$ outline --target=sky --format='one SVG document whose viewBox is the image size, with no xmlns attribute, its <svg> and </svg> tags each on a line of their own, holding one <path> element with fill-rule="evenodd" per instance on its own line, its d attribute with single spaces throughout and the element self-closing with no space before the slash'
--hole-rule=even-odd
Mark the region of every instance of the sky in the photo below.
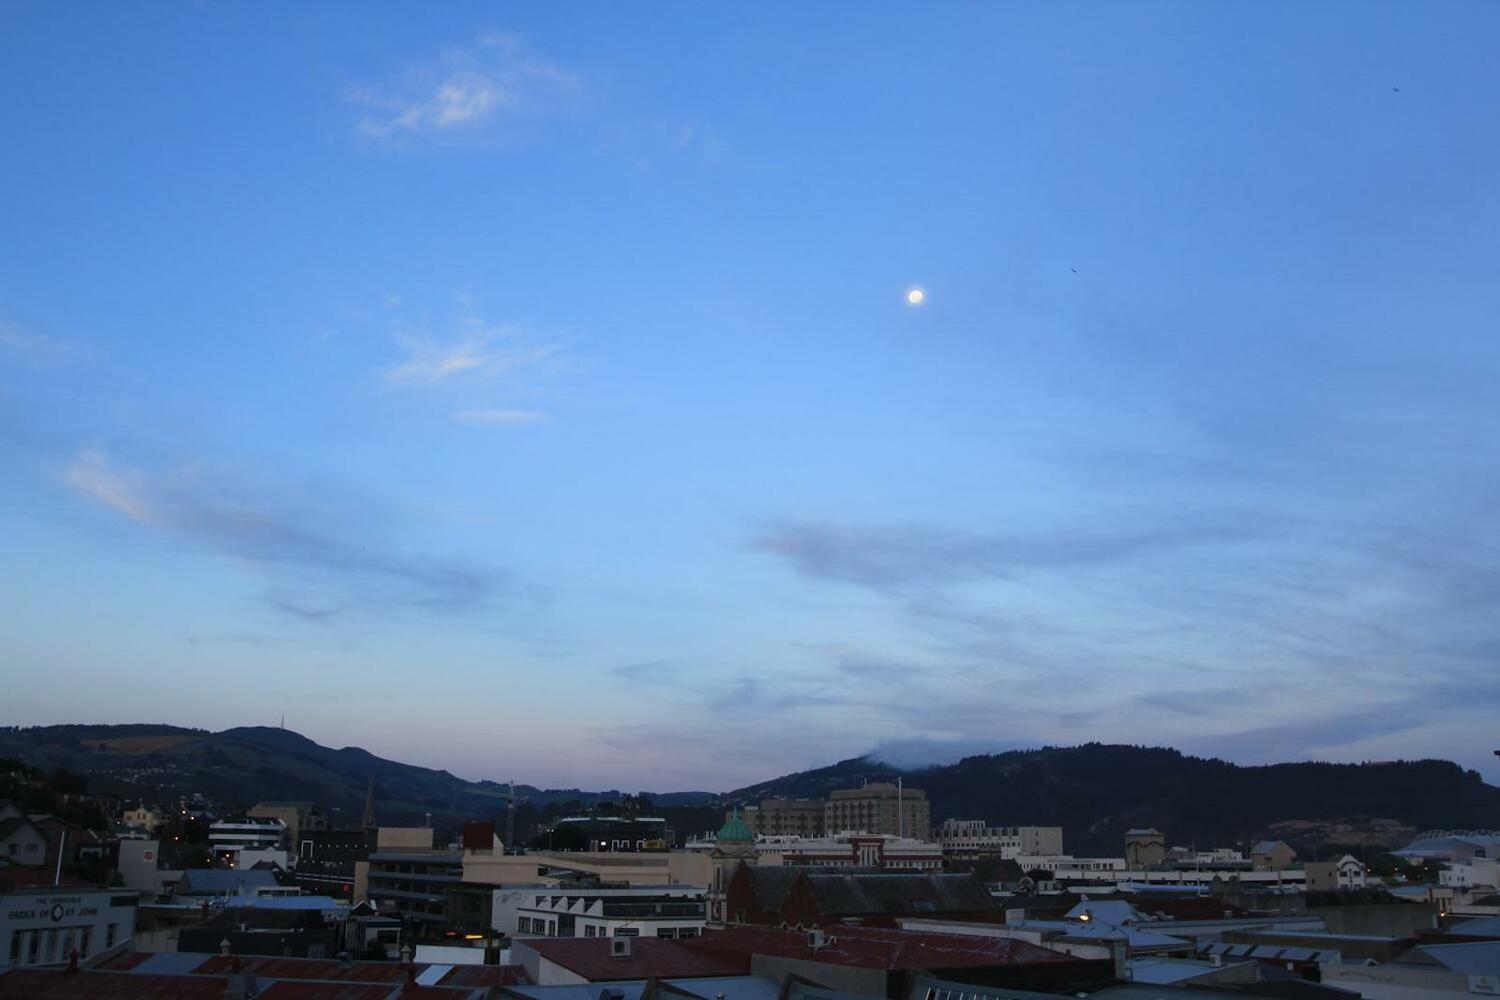
<svg viewBox="0 0 1500 1000">
<path fill-rule="evenodd" d="M 1500 7 L 1490 3 L 274 3 L 107 4 L 16 1 L 0 10 L 0 724 L 164 722 L 210 728 L 281 723 L 319 741 L 478 777 L 563 787 L 721 790 L 872 751 L 906 765 L 1006 747 L 1102 741 L 1171 746 L 1241 762 L 1449 757 L 1499 783 L 1500 629 L 1500 97 L 1492 58 Z"/>
</svg>

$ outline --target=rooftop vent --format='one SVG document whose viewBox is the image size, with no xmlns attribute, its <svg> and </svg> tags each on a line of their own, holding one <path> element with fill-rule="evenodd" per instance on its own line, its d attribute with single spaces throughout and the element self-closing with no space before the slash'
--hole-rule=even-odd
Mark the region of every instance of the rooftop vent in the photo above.
<svg viewBox="0 0 1500 1000">
<path fill-rule="evenodd" d="M 621 959 L 632 957 L 632 945 L 633 939 L 629 937 L 612 937 L 610 940 L 610 958 Z"/>
</svg>

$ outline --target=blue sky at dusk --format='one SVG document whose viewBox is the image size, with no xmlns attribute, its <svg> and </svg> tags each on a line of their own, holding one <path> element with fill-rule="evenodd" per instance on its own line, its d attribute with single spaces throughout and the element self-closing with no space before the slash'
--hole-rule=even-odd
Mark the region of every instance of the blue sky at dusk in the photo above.
<svg viewBox="0 0 1500 1000">
<path fill-rule="evenodd" d="M 1500 781 L 1492 752 L 1500 693 L 1500 98 L 1494 62 L 1500 6 L 1485 3 L 15 4 L 0 7 L 0 645 L 7 689 L 0 724 L 157 721 L 214 728 L 279 721 L 315 739 L 475 776 L 584 787 L 724 789 L 873 749 L 906 762 L 998 747 L 1094 740 L 1165 744 L 1245 762 L 1447 756 Z"/>
</svg>

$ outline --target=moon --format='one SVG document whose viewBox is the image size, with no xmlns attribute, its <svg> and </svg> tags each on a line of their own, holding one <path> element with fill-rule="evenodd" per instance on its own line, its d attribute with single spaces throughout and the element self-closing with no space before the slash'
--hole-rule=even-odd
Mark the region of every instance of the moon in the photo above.
<svg viewBox="0 0 1500 1000">
<path fill-rule="evenodd" d="M 919 287 L 912 287 L 906 293 L 906 300 L 909 305 L 916 306 L 922 305 L 926 297 L 925 291 Z"/>
</svg>

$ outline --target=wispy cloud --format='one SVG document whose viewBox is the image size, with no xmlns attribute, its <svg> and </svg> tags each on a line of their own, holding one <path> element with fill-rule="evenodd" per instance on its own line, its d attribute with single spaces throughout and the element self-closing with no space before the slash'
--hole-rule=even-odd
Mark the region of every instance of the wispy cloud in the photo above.
<svg viewBox="0 0 1500 1000">
<path fill-rule="evenodd" d="M 523 425 L 543 422 L 548 419 L 545 414 L 538 411 L 507 409 L 471 409 L 457 411 L 452 414 L 453 420 L 461 424 L 481 426 L 506 426 Z"/>
<path fill-rule="evenodd" d="M 348 610 L 405 608 L 448 610 L 476 607 L 505 583 L 504 575 L 445 558 L 401 553 L 372 535 L 354 535 L 346 526 L 350 521 L 369 522 L 369 511 L 350 518 L 348 507 L 325 495 L 308 498 L 286 489 L 267 488 L 242 477 L 197 466 L 183 466 L 165 471 L 150 471 L 117 461 L 99 448 L 85 448 L 75 454 L 60 479 L 81 496 L 159 534 L 240 560 L 269 573 L 274 591 L 267 601 L 279 610 L 307 621 L 325 622 Z"/>
<path fill-rule="evenodd" d="M 96 449 L 84 449 L 77 454 L 67 468 L 63 477 L 66 483 L 90 499 L 114 510 L 139 524 L 149 525 L 153 523 L 154 512 L 143 492 L 139 470 L 114 466 L 103 452 Z"/>
<path fill-rule="evenodd" d="M 34 361 L 56 361 L 73 356 L 77 352 L 73 346 L 60 340 L 35 333 L 10 322 L 0 321 L 0 351 Z"/>
<path fill-rule="evenodd" d="M 660 659 L 634 662 L 612 667 L 609 672 L 617 678 L 635 684 L 664 684 L 677 682 L 683 675 L 685 667 L 670 660 Z"/>
<path fill-rule="evenodd" d="M 1233 541 L 1245 533 L 1216 525 L 1177 521 L 1133 529 L 1018 532 L 982 534 L 922 524 L 855 526 L 829 523 L 791 521 L 774 526 L 751 540 L 754 548 L 781 556 L 805 576 L 884 589 L 937 585 L 984 577 L 1004 577 L 1029 569 L 1103 563 L 1191 545 Z"/>
<path fill-rule="evenodd" d="M 907 770 L 950 764 L 970 756 L 996 754 L 1019 749 L 1035 748 L 1039 744 L 1018 742 L 987 738 L 959 738 L 937 739 L 925 737 L 913 737 L 883 740 L 866 754 L 869 759 Z"/>
<path fill-rule="evenodd" d="M 363 134 L 376 139 L 390 141 L 426 135 L 471 131 L 503 118 L 542 112 L 555 107 L 579 90 L 579 79 L 565 68 L 527 49 L 516 37 L 505 35 L 486 35 L 472 44 L 447 51 L 432 65 L 413 72 L 411 83 L 394 91 L 359 89 L 350 98 L 368 111 L 358 119 L 357 128 Z"/>
<path fill-rule="evenodd" d="M 440 386 L 461 378 L 484 379 L 506 375 L 540 364 L 558 351 L 556 344 L 530 345 L 521 343 L 518 332 L 505 328 L 471 330 L 449 339 L 440 339 L 425 335 L 398 333 L 394 338 L 407 354 L 403 360 L 384 371 L 383 378 L 388 384 L 422 387 Z"/>
</svg>

